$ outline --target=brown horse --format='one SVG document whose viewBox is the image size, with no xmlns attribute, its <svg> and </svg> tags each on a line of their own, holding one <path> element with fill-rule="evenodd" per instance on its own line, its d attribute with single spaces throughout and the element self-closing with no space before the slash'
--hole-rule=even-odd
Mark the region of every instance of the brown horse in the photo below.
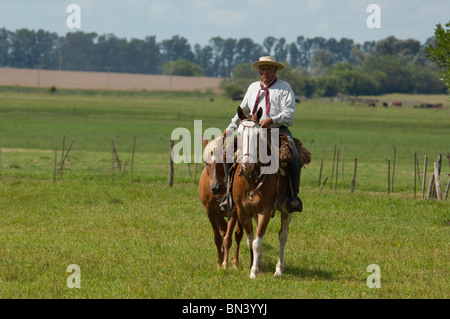
<svg viewBox="0 0 450 319">
<path fill-rule="evenodd" d="M 291 215 L 286 211 L 287 177 L 281 174 L 277 167 L 274 173 L 262 174 L 264 165 L 259 157 L 250 151 L 256 150 L 258 141 L 263 144 L 258 147 L 267 147 L 269 138 L 259 137 L 261 133 L 259 122 L 262 112 L 262 108 L 251 118 L 245 116 L 240 106 L 237 113 L 241 121 L 238 128 L 238 137 L 243 143 L 238 143 L 238 162 L 233 184 L 233 198 L 237 208 L 237 215 L 247 234 L 247 244 L 250 250 L 251 264 L 250 278 L 256 278 L 259 271 L 264 271 L 265 265 L 262 255 L 262 240 L 269 222 L 276 210 L 281 211 L 281 228 L 279 232 L 279 240 L 280 244 L 279 257 L 276 266 L 275 276 L 282 276 L 284 268 L 284 248 L 287 240 L 289 224 L 291 220 Z M 252 219 L 256 219 L 256 236 L 254 236 Z M 278 149 L 271 150 L 278 156 Z"/>
<path fill-rule="evenodd" d="M 205 167 L 201 175 L 199 183 L 199 197 L 206 210 L 207 215 L 213 229 L 214 236 L 214 240 L 217 250 L 217 267 L 226 269 L 228 265 L 228 257 L 232 242 L 232 234 L 237 222 L 239 223 L 235 234 L 235 242 L 236 244 L 234 257 L 231 264 L 235 267 L 239 264 L 239 248 L 243 233 L 242 226 L 237 219 L 236 209 L 231 211 L 228 223 L 226 222 L 225 218 L 228 213 L 221 211 L 219 206 L 221 199 L 226 192 L 225 173 L 224 165 L 221 159 L 222 137 L 220 137 L 208 142 L 203 136 L 202 141 L 205 148 L 204 153 Z"/>
</svg>

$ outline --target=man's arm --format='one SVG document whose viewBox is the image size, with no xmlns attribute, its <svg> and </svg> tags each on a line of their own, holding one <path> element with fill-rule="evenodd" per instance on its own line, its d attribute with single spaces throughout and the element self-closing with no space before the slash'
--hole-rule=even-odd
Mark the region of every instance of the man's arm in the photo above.
<svg viewBox="0 0 450 319">
<path fill-rule="evenodd" d="M 283 91 L 281 101 L 281 111 L 278 115 L 271 117 L 272 123 L 278 126 L 290 126 L 293 124 L 293 120 L 295 115 L 295 96 L 290 86 Z"/>
</svg>

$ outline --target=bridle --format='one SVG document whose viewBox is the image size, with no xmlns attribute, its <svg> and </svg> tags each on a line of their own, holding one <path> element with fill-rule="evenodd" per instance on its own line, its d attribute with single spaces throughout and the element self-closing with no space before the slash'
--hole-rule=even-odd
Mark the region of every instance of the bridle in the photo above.
<svg viewBox="0 0 450 319">
<path fill-rule="evenodd" d="M 256 120 L 250 119 L 245 119 L 240 122 L 238 129 L 238 156 L 236 162 L 241 162 L 244 157 L 247 156 L 250 158 L 250 163 L 257 163 L 259 158 L 258 157 L 259 135 L 260 125 Z M 239 146 L 242 146 L 242 150 L 239 149 Z"/>
</svg>

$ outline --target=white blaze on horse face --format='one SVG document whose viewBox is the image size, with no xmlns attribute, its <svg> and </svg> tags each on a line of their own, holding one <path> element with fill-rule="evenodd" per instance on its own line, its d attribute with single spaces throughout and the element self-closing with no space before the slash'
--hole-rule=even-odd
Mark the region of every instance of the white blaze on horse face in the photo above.
<svg viewBox="0 0 450 319">
<path fill-rule="evenodd" d="M 238 129 L 238 151 L 240 155 L 238 160 L 242 165 L 244 169 L 248 171 L 252 170 L 254 165 L 258 160 L 258 147 L 259 125 L 252 121 L 242 121 Z"/>
<path fill-rule="evenodd" d="M 223 144 L 222 139 L 223 138 L 219 137 L 209 142 L 205 148 L 203 155 L 203 158 L 206 164 L 210 164 L 215 162 L 217 163 L 221 163 L 224 161 L 222 160 L 223 154 Z"/>
<path fill-rule="evenodd" d="M 222 160 L 223 148 L 222 137 L 218 137 L 208 143 L 205 147 L 204 154 L 203 153 L 204 160 L 207 166 L 207 170 L 210 181 L 210 188 L 214 195 L 215 194 L 220 191 L 220 183 L 217 171 L 218 167 L 222 167 Z"/>
</svg>

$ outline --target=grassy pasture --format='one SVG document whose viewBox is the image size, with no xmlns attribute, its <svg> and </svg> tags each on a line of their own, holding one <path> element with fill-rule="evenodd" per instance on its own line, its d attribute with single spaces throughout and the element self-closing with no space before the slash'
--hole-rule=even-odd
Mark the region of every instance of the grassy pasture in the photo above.
<svg viewBox="0 0 450 319">
<path fill-rule="evenodd" d="M 236 102 L 197 93 L 66 92 L 50 95 L 44 91 L 22 92 L 0 92 L 0 135 L 2 139 L 2 160 L 0 190 L 0 298 L 449 298 L 449 201 L 413 199 L 414 167 L 414 151 L 419 153 L 421 164 L 425 154 L 429 156 L 428 175 L 438 154 L 444 154 L 442 173 L 445 177 L 450 170 L 445 157 L 449 150 L 450 120 L 449 109 L 435 110 L 414 109 L 410 106 L 397 109 L 335 103 L 325 100 L 310 100 L 298 105 L 293 132 L 312 153 L 313 161 L 302 173 L 301 195 L 305 205 L 304 212 L 293 217 L 285 257 L 285 276 L 280 279 L 273 278 L 278 250 L 279 218 L 270 222 L 263 246 L 268 270 L 255 281 L 249 280 L 248 251 L 244 239 L 241 251 L 241 266 L 236 270 L 216 270 L 212 232 L 186 164 L 175 165 L 175 187 L 167 187 L 168 142 L 172 131 L 179 126 L 193 131 L 193 120 L 203 119 L 203 130 L 209 127 L 225 128 L 235 111 Z M 343 180 L 340 167 L 337 193 L 327 185 L 321 192 L 317 184 L 320 159 L 324 159 L 323 176 L 330 177 L 334 146 L 345 147 L 345 174 Z M 54 142 L 58 138 L 58 160 L 60 160 L 62 135 L 66 135 L 66 150 L 71 139 L 75 139 L 62 180 L 52 183 Z M 111 138 L 115 140 L 120 159 L 128 161 L 125 171 L 116 173 L 114 182 L 109 180 Z M 394 193 L 387 195 L 387 158 L 393 158 L 393 145 L 397 147 Z M 81 268 L 81 289 L 68 289 L 66 267 L 75 263 Z M 367 266 L 377 263 L 381 270 L 381 289 L 367 288 Z M 129 163 L 133 137 L 137 138 L 133 184 L 129 180 Z M 356 191 L 353 195 L 349 190 L 355 156 L 358 160 Z M 444 101 L 445 97 L 433 96 L 433 101 Z M 423 100 L 431 97 L 402 97 Z"/>
</svg>

